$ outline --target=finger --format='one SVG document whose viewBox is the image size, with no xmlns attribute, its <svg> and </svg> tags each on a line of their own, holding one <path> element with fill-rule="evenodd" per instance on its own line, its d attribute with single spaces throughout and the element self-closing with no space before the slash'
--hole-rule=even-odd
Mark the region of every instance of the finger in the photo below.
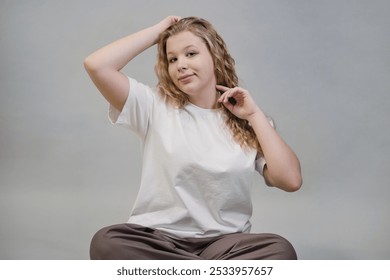
<svg viewBox="0 0 390 280">
<path fill-rule="evenodd" d="M 228 98 L 230 97 L 228 96 L 230 92 L 229 90 L 231 89 L 227 88 L 227 89 L 224 93 L 221 89 L 221 92 L 220 90 L 221 96 L 219 99 L 220 102 L 225 103 L 226 103 Z"/>
<path fill-rule="evenodd" d="M 181 17 L 179 16 L 171 15 L 173 16 L 169 16 L 167 19 L 169 20 L 169 24 L 173 25 L 174 24 L 181 20 Z"/>
<path fill-rule="evenodd" d="M 216 88 L 217 90 L 220 94 L 220 96 L 218 100 L 219 102 L 223 102 L 224 96 L 226 95 L 226 91 L 230 89 L 229 88 L 222 86 L 217 85 Z"/>
<path fill-rule="evenodd" d="M 234 106 L 234 105 L 238 104 L 237 103 L 236 99 L 232 96 L 234 92 L 230 89 L 226 90 L 228 91 L 225 91 L 219 100 L 221 102 L 226 105 L 230 104 L 229 103 Z"/>
<path fill-rule="evenodd" d="M 232 100 L 234 100 L 233 98 L 229 98 L 225 103 L 223 103 L 224 106 L 232 112 L 233 112 L 235 106 L 236 105 L 232 103 L 236 102 Z"/>
<path fill-rule="evenodd" d="M 229 87 L 224 86 L 220 85 L 216 85 L 216 88 L 219 90 L 224 92 L 230 89 Z"/>
<path fill-rule="evenodd" d="M 224 92 L 224 102 L 230 102 L 230 104 L 235 105 L 237 104 L 236 96 L 241 92 L 240 88 L 234 87 L 236 88 L 229 88 L 222 86 L 220 86 L 224 88 L 224 89 L 228 89 Z"/>
</svg>

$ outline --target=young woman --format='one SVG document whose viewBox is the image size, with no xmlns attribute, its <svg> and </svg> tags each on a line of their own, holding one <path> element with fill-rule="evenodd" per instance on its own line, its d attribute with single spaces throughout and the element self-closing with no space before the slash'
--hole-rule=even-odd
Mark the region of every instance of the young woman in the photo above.
<svg viewBox="0 0 390 280">
<path fill-rule="evenodd" d="M 302 182 L 299 161 L 294 153 L 273 128 L 266 116 L 256 104 L 247 90 L 239 87 L 233 59 L 228 52 L 224 42 L 210 23 L 203 19 L 194 17 L 182 18 L 170 16 L 155 25 L 112 43 L 93 53 L 85 59 L 84 65 L 93 82 L 110 104 L 109 116 L 113 123 L 125 126 L 135 132 L 143 142 L 143 165 L 140 189 L 128 223 L 106 227 L 97 232 L 91 242 L 90 255 L 92 259 L 297 259 L 295 250 L 287 240 L 275 234 L 260 234 L 250 233 L 252 208 L 250 191 L 252 174 L 255 169 L 264 176 L 266 184 L 291 192 L 299 189 Z M 135 57 L 158 42 L 158 57 L 156 70 L 159 81 L 157 88 L 152 88 L 124 75 L 120 70 Z"/>
</svg>

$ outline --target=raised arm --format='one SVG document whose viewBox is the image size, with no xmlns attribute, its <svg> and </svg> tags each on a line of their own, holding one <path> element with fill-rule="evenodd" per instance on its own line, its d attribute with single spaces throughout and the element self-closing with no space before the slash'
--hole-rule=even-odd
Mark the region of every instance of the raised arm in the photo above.
<svg viewBox="0 0 390 280">
<path fill-rule="evenodd" d="M 129 85 L 128 78 L 124 74 L 120 72 L 122 68 L 128 64 L 136 56 L 156 43 L 160 34 L 167 28 L 179 20 L 180 18 L 176 16 L 169 16 L 157 24 L 133 34 L 118 40 L 96 51 L 87 57 L 84 61 L 84 66 L 90 77 L 98 89 L 109 103 L 117 109 L 121 111 L 126 101 L 129 90 Z"/>
</svg>

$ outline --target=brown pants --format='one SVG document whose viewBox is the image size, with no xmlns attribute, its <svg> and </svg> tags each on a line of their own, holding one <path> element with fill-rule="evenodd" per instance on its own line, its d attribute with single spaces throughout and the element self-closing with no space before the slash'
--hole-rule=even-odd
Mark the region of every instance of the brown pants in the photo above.
<svg viewBox="0 0 390 280">
<path fill-rule="evenodd" d="M 296 253 L 293 247 L 287 240 L 280 236 L 274 234 L 264 233 L 260 234 L 242 233 L 238 233 L 228 234 L 216 237 L 200 238 L 174 238 L 165 234 L 161 231 L 133 224 L 129 224 L 125 223 L 106 227 L 98 231 L 94 236 L 91 242 L 90 253 L 91 259 L 131 260 L 171 260 L 175 259 L 180 260 L 216 260 L 220 259 L 263 260 L 267 259 L 272 260 L 278 260 L 297 259 Z"/>
</svg>

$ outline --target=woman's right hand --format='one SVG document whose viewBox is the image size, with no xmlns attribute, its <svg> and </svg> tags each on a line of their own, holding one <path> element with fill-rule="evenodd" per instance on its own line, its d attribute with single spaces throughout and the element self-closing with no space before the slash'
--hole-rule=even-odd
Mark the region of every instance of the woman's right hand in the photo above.
<svg viewBox="0 0 390 280">
<path fill-rule="evenodd" d="M 157 24 L 162 32 L 164 31 L 172 25 L 178 22 L 181 18 L 182 17 L 176 16 L 168 16 L 162 20 Z"/>
</svg>

